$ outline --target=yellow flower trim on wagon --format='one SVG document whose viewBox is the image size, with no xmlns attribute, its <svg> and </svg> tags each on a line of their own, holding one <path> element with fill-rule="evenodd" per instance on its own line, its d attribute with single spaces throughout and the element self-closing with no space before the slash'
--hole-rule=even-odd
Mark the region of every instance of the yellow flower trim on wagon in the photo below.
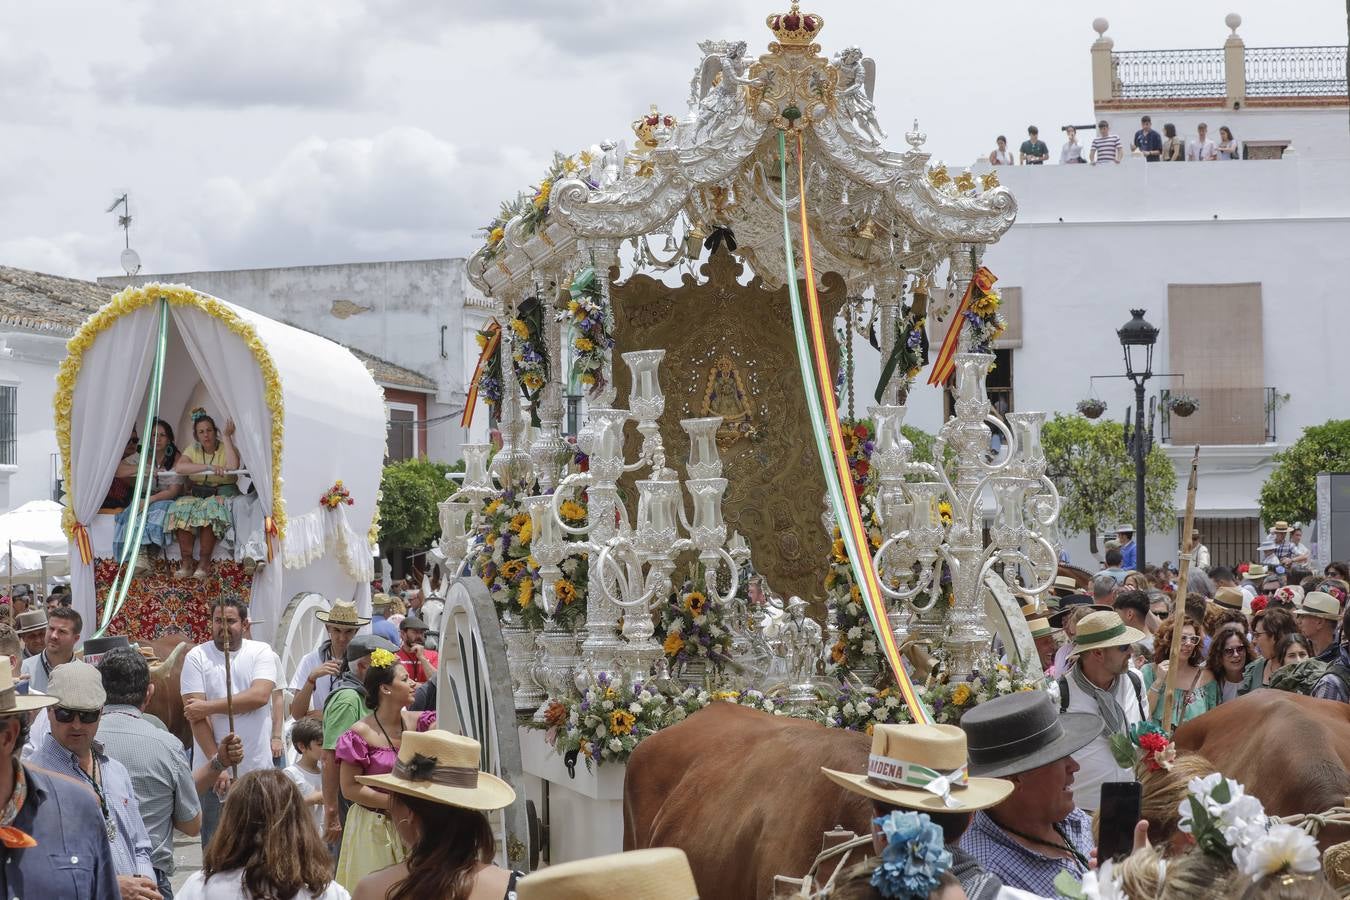
<svg viewBox="0 0 1350 900">
<path fill-rule="evenodd" d="M 521 581 L 517 600 L 519 607 L 523 610 L 528 609 L 532 601 L 534 593 L 534 584 L 533 579 L 527 577 Z"/>
<path fill-rule="evenodd" d="M 570 581 L 566 579 L 559 579 L 554 584 L 554 590 L 556 598 L 565 606 L 570 605 L 576 600 L 577 592 L 575 585 Z"/>
<path fill-rule="evenodd" d="M 676 656 L 684 647 L 685 643 L 681 636 L 677 633 L 673 632 L 667 635 L 663 644 L 663 650 L 666 655 L 672 657 Z"/>
<path fill-rule="evenodd" d="M 577 502 L 570 500 L 565 500 L 560 505 L 559 511 L 562 518 L 569 521 L 581 521 L 585 519 L 587 515 L 586 508 Z"/>
<path fill-rule="evenodd" d="M 963 682 L 957 685 L 953 690 L 951 696 L 951 702 L 958 706 L 964 706 L 970 701 L 972 693 L 969 685 Z"/>
</svg>

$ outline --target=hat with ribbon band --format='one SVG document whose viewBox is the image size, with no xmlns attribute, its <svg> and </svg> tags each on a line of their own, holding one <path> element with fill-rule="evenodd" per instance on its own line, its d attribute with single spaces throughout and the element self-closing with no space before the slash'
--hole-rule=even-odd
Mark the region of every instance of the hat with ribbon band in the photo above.
<svg viewBox="0 0 1350 900">
<path fill-rule="evenodd" d="M 1333 595 L 1319 591 L 1314 591 L 1306 594 L 1301 605 L 1295 609 L 1295 615 L 1315 617 L 1335 621 L 1340 618 L 1340 604 Z"/>
<path fill-rule="evenodd" d="M 328 611 L 321 610 L 315 611 L 315 616 L 321 623 L 350 627 L 358 627 L 370 624 L 371 618 L 358 615 L 356 606 L 353 601 L 338 599 L 333 602 L 331 607 Z"/>
<path fill-rule="evenodd" d="M 440 804 L 484 811 L 505 808 L 515 800 L 515 791 L 503 779 L 479 769 L 481 751 L 479 741 L 443 730 L 431 730 L 423 733 L 409 732 L 402 736 L 397 762 L 389 774 L 356 777 L 360 783 L 394 793 L 425 799 Z"/>
<path fill-rule="evenodd" d="M 1090 613 L 1078 622 L 1074 636 L 1071 656 L 1083 653 L 1089 650 L 1130 645 L 1145 640 L 1146 636 L 1141 630 L 1125 625 L 1119 614 L 1113 610 Z"/>
<path fill-rule="evenodd" d="M 1245 596 L 1241 589 L 1230 586 L 1220 587 L 1215 593 L 1214 604 L 1229 610 L 1242 611 L 1244 604 Z"/>
<path fill-rule="evenodd" d="M 1013 786 L 1010 782 L 991 778 L 973 778 L 969 776 L 965 732 L 953 725 L 885 724 L 875 726 L 866 774 L 859 774 L 821 768 L 826 777 L 853 793 L 893 806 L 933 812 L 973 812 L 997 805 L 1011 793 Z"/>
</svg>

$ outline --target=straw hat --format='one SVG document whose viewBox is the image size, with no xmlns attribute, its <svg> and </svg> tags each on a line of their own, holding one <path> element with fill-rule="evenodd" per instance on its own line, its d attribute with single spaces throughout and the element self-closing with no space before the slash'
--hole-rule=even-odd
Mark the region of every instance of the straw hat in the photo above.
<svg viewBox="0 0 1350 900">
<path fill-rule="evenodd" d="M 350 627 L 359 627 L 370 623 L 372 619 L 358 615 L 355 603 L 348 600 L 338 599 L 333 602 L 330 611 L 319 610 L 315 612 L 316 619 L 325 624 L 332 624 Z"/>
<path fill-rule="evenodd" d="M 1286 533 L 1292 530 L 1288 522 L 1283 520 L 1275 522 L 1271 530 L 1274 533 Z"/>
<path fill-rule="evenodd" d="M 1040 617 L 1028 620 L 1027 625 L 1031 632 L 1032 639 L 1038 639 L 1042 637 L 1053 635 L 1058 629 L 1054 628 L 1046 618 Z"/>
<path fill-rule="evenodd" d="M 4 717 L 38 710 L 58 703 L 58 698 L 49 694 L 30 693 L 25 695 L 17 695 L 10 665 L 0 665 L 0 717 Z"/>
<path fill-rule="evenodd" d="M 388 593 L 375 593 L 372 597 L 372 609 L 376 611 L 387 609 L 392 605 L 393 599 Z"/>
<path fill-rule="evenodd" d="M 1239 611 L 1243 609 L 1245 597 L 1244 593 L 1238 588 L 1230 586 L 1220 587 L 1215 593 L 1214 603 L 1226 609 Z"/>
<path fill-rule="evenodd" d="M 1145 639 L 1144 633 L 1138 629 L 1125 625 L 1119 614 L 1112 610 L 1091 613 L 1078 622 L 1077 629 L 1073 639 L 1073 649 L 1070 655 L 1077 655 L 1089 650 L 1131 645 Z"/>
<path fill-rule="evenodd" d="M 698 891 L 685 852 L 677 848 L 662 847 L 589 858 L 547 867 L 531 874 L 517 882 L 517 900 L 647 900 L 698 900 Z"/>
<path fill-rule="evenodd" d="M 1308 616 L 1336 621 L 1340 619 L 1340 606 L 1336 598 L 1329 594 L 1317 590 L 1306 594 L 1301 604 L 1295 610 L 1295 615 Z"/>
<path fill-rule="evenodd" d="M 853 793 L 894 806 L 934 812 L 973 812 L 997 805 L 1011 793 L 1013 786 L 1010 782 L 989 778 L 969 778 L 966 734 L 958 726 L 905 724 L 875 726 L 867 771 L 864 775 L 821 768 L 826 777 Z"/>
<path fill-rule="evenodd" d="M 356 777 L 360 783 L 395 793 L 419 798 L 446 805 L 484 811 L 504 808 L 514 802 L 515 792 L 504 780 L 479 769 L 481 750 L 479 741 L 443 730 L 433 729 L 423 733 L 409 732 L 403 735 L 395 768 L 388 774 Z"/>
<path fill-rule="evenodd" d="M 1266 577 L 1270 572 L 1267 566 L 1263 564 L 1250 564 L 1244 576 L 1248 580 L 1258 580 Z"/>
<path fill-rule="evenodd" d="M 1078 589 L 1077 583 L 1073 577 L 1058 574 L 1055 578 L 1051 589 L 1052 593 L 1058 596 L 1066 596 L 1072 594 L 1077 593 Z"/>
</svg>

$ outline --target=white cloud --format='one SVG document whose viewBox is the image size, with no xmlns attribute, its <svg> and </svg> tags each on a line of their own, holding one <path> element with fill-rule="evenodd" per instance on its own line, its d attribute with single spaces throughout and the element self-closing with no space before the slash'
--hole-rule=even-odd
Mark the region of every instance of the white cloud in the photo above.
<svg viewBox="0 0 1350 900">
<path fill-rule="evenodd" d="M 335 106 L 361 98 L 364 87 L 365 64 L 372 45 L 364 39 L 365 21 L 359 4 L 351 0 L 233 0 L 227 3 L 183 3 L 178 0 L 154 0 L 144 12 L 139 34 L 149 51 L 129 57 L 142 63 L 128 70 L 124 63 L 95 65 L 96 83 L 105 97 L 164 105 L 195 105 L 226 108 L 260 106 Z"/>
</svg>

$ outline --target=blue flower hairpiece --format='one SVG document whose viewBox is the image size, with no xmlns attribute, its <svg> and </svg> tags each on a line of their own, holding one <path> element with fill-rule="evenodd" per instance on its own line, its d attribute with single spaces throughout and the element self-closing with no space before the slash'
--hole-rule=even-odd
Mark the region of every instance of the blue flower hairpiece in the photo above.
<svg viewBox="0 0 1350 900">
<path fill-rule="evenodd" d="M 940 885 L 941 876 L 951 868 L 953 860 L 950 852 L 945 849 L 942 830 L 924 813 L 896 811 L 874 820 L 888 839 L 879 864 L 872 874 L 870 883 L 885 897 L 906 900 L 925 898 Z"/>
</svg>

